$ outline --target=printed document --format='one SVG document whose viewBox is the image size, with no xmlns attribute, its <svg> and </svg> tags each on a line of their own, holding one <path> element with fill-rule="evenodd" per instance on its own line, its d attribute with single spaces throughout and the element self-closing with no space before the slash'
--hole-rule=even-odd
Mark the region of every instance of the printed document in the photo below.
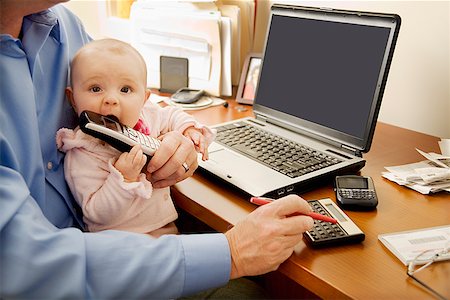
<svg viewBox="0 0 450 300">
<path fill-rule="evenodd" d="M 418 149 L 415 149 L 428 160 L 404 165 L 385 167 L 388 172 L 383 172 L 382 176 L 401 185 L 403 185 L 419 192 L 423 194 L 427 194 L 442 191 L 450 192 L 450 156 L 433 153 L 426 153 Z"/>
<path fill-rule="evenodd" d="M 380 234 L 378 238 L 402 263 L 406 265 L 417 257 L 418 255 L 427 250 L 438 250 L 450 247 L 450 225 L 444 225 L 446 226 L 435 227 L 416 230 L 384 234 Z M 442 256 L 438 260 L 446 260 L 450 259 L 450 254 Z"/>
</svg>

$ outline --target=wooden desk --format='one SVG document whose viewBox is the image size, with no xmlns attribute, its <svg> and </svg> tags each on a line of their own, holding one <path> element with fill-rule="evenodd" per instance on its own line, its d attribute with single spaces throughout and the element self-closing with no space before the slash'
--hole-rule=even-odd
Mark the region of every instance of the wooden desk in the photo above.
<svg viewBox="0 0 450 300">
<path fill-rule="evenodd" d="M 346 212 L 349 216 L 366 234 L 366 240 L 359 244 L 317 250 L 306 246 L 303 241 L 296 247 L 295 252 L 278 270 L 284 276 L 321 298 L 331 299 L 342 298 L 369 299 L 422 299 L 433 298 L 432 295 L 407 276 L 405 266 L 388 250 L 378 240 L 378 234 L 450 224 L 450 196 L 447 192 L 426 196 L 382 178 L 381 174 L 385 166 L 400 165 L 419 161 L 425 159 L 414 149 L 417 147 L 426 152 L 439 152 L 437 138 L 386 124 L 378 123 L 370 152 L 364 156 L 367 162 L 360 174 L 373 177 L 379 199 L 378 210 L 371 212 Z M 179 206 L 218 231 L 224 232 L 230 224 L 234 224 L 244 217 L 255 208 L 243 195 L 229 186 L 197 171 L 194 176 L 174 186 L 173 197 Z M 200 121 L 210 125 L 234 119 L 252 115 L 251 106 L 246 106 L 247 112 L 238 112 L 235 101 L 230 100 L 228 108 L 218 107 L 192 112 Z M 416 275 L 450 299 L 450 263 L 434 264 Z M 323 187 L 301 195 L 306 199 L 335 198 L 331 183 L 325 183 Z M 296 298 L 296 289 L 292 288 L 290 296 Z"/>
</svg>

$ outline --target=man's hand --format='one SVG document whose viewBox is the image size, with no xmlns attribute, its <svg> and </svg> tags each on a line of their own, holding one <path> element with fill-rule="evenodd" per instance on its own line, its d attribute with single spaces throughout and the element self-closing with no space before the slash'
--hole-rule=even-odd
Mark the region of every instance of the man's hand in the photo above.
<svg viewBox="0 0 450 300">
<path fill-rule="evenodd" d="M 149 162 L 147 168 L 147 177 L 152 183 L 154 188 L 161 188 L 170 186 L 178 182 L 183 180 L 192 175 L 198 166 L 197 155 L 193 142 L 178 132 L 172 131 L 160 137 L 161 145 Z"/>
<path fill-rule="evenodd" d="M 308 203 L 300 197 L 295 195 L 288 195 L 269 204 L 259 207 L 251 213 L 243 220 L 238 223 L 225 234 L 228 240 L 231 252 L 232 263 L 230 279 L 245 276 L 250 276 L 263 274 L 277 269 L 280 264 L 290 257 L 293 252 L 294 247 L 299 243 L 302 238 L 302 233 L 312 228 L 314 223 L 311 217 L 302 215 L 290 216 L 295 213 L 308 213 L 312 211 Z"/>
</svg>

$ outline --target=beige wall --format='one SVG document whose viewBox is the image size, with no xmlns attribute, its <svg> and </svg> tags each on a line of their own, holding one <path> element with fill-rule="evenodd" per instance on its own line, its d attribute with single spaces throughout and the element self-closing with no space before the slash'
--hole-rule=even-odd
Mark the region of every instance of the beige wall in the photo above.
<svg viewBox="0 0 450 300">
<path fill-rule="evenodd" d="M 107 12 L 107 1 L 103 0 L 96 1 L 90 0 L 72 0 L 63 4 L 67 7 L 79 17 L 83 23 L 87 32 L 89 33 L 92 38 L 96 39 L 104 37 L 103 35 Z"/>
<path fill-rule="evenodd" d="M 425 133 L 450 139 L 450 1 L 269 1 L 259 0 L 255 41 L 254 46 L 254 51 L 262 51 L 264 43 L 270 6 L 273 2 L 279 3 L 369 11 L 395 13 L 401 16 L 402 22 L 398 39 L 379 116 L 380 121 Z"/>
<path fill-rule="evenodd" d="M 402 18 L 402 23 L 396 49 L 394 55 L 379 117 L 380 121 L 425 133 L 450 139 L 450 1 L 275 1 L 279 3 L 328 7 L 379 12 L 386 12 L 399 14 Z M 66 4 L 72 10 L 81 18 L 90 34 L 95 38 L 101 37 L 101 26 L 104 26 L 105 14 L 105 1 L 73 0 Z M 274 1 L 258 0 L 258 7 L 254 50 L 260 52 L 263 48 L 270 6 Z"/>
</svg>

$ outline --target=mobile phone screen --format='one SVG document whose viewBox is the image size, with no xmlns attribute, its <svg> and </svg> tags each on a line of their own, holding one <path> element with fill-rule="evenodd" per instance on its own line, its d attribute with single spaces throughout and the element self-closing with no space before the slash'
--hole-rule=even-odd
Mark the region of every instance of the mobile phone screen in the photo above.
<svg viewBox="0 0 450 300">
<path fill-rule="evenodd" d="M 367 178 L 361 177 L 342 177 L 337 181 L 339 189 L 340 188 L 349 189 L 366 189 L 369 187 Z"/>
</svg>

